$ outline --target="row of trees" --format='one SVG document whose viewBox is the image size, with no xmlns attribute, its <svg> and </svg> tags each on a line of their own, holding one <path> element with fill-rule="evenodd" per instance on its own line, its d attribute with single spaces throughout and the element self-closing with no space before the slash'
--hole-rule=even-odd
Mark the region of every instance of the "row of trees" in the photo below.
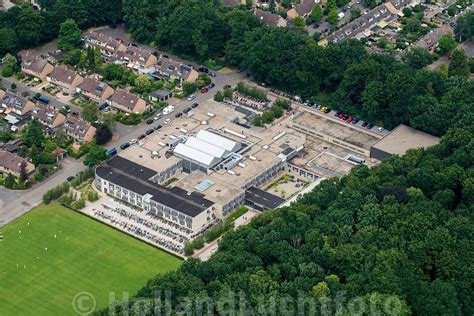
<svg viewBox="0 0 474 316">
<path fill-rule="evenodd" d="M 131 1 L 124 1 L 124 18 L 134 36 L 139 40 L 151 42 L 182 55 L 201 60 L 209 58 L 224 58 L 227 63 L 249 70 L 257 82 L 262 82 L 284 91 L 320 101 L 321 97 L 328 98 L 331 107 L 381 124 L 390 129 L 401 123 L 409 124 L 414 127 L 436 135 L 442 135 L 453 125 L 462 126 L 469 123 L 472 83 L 466 80 L 468 64 L 467 58 L 459 58 L 462 71 L 452 70 L 446 74 L 420 69 L 432 60 L 425 50 L 416 50 L 405 58 L 406 63 L 402 63 L 389 56 L 367 53 L 362 43 L 354 40 L 324 47 L 318 46 L 304 31 L 297 28 L 274 28 L 263 26 L 252 14 L 238 9 L 224 7 L 214 1 L 204 1 L 204 5 L 198 7 L 196 0 L 186 0 L 179 3 L 168 1 L 159 6 L 147 6 Z M 207 26 L 212 35 L 213 23 L 221 23 L 221 31 L 211 38 L 200 34 L 192 34 Z M 180 18 L 170 19 L 173 12 L 193 15 L 191 26 Z M 445 49 L 453 49 L 448 38 Z M 145 29 L 144 23 L 152 26 Z M 221 17 L 210 22 L 216 16 Z"/>
</svg>

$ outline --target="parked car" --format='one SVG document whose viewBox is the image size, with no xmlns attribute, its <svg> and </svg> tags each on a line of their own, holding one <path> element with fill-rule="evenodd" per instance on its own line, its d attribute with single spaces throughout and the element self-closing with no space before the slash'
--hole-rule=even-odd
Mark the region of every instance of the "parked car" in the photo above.
<svg viewBox="0 0 474 316">
<path fill-rule="evenodd" d="M 189 108 L 186 108 L 181 112 L 186 113 L 187 113 L 191 111 L 191 108 L 187 107 Z"/>
<path fill-rule="evenodd" d="M 162 113 L 159 113 L 155 115 L 154 120 L 157 120 L 162 117 Z"/>
<path fill-rule="evenodd" d="M 184 114 L 181 112 L 179 112 L 175 114 L 175 117 L 178 118 Z"/>
<path fill-rule="evenodd" d="M 360 121 L 359 120 L 358 118 L 353 118 L 352 122 L 350 123 L 355 124 L 356 124 Z"/>
<path fill-rule="evenodd" d="M 108 104 L 104 102 L 103 104 L 102 102 L 101 106 L 100 104 L 98 108 L 100 110 L 105 110 L 109 105 Z"/>
<path fill-rule="evenodd" d="M 123 144 L 119 147 L 123 150 L 129 147 L 131 145 L 129 143 L 125 143 Z"/>
<path fill-rule="evenodd" d="M 144 133 L 147 135 L 153 134 L 152 133 L 156 130 L 153 129 L 149 129 Z"/>
<path fill-rule="evenodd" d="M 349 117 L 349 115 L 345 114 L 344 114 L 342 118 L 345 122 Z"/>
<path fill-rule="evenodd" d="M 197 103 L 193 103 L 191 106 L 191 108 L 195 108 L 198 107 L 199 104 Z"/>
<path fill-rule="evenodd" d="M 154 119 L 148 119 L 146 122 L 146 124 L 150 125 L 151 124 L 154 122 Z"/>
<path fill-rule="evenodd" d="M 200 93 L 205 93 L 209 91 L 210 90 L 206 87 L 202 88 L 200 91 L 202 92 Z"/>
<path fill-rule="evenodd" d="M 162 128 L 162 125 L 159 124 L 154 127 L 155 130 L 160 130 L 158 129 Z"/>
<path fill-rule="evenodd" d="M 367 124 L 366 128 L 368 129 L 372 129 L 374 125 L 375 124 L 370 123 L 368 124 Z"/>
<path fill-rule="evenodd" d="M 369 124 L 367 122 L 363 122 L 362 125 L 362 127 L 365 127 Z"/>
<path fill-rule="evenodd" d="M 224 89 L 229 89 L 232 87 L 230 85 L 226 84 L 225 86 L 224 84 Z"/>
<path fill-rule="evenodd" d="M 113 156 L 117 154 L 117 151 L 115 147 L 111 148 L 107 151 L 107 153 L 109 156 Z"/>
<path fill-rule="evenodd" d="M 377 130 L 379 133 L 383 131 L 385 129 L 382 127 L 378 127 Z"/>
<path fill-rule="evenodd" d="M 337 111 L 334 115 L 335 117 L 339 117 L 342 113 L 339 111 Z"/>
<path fill-rule="evenodd" d="M 140 134 L 138 137 L 139 141 L 140 140 L 146 137 L 146 135 L 144 134 Z"/>
<path fill-rule="evenodd" d="M 67 181 L 70 182 L 74 179 L 74 176 L 69 176 L 68 178 L 67 176 Z"/>
<path fill-rule="evenodd" d="M 207 89 L 211 89 L 215 87 L 215 85 L 212 81 L 207 87 L 209 88 Z"/>
<path fill-rule="evenodd" d="M 189 96 L 188 96 L 187 100 L 190 101 L 194 100 L 195 99 L 195 95 L 191 95 Z"/>
<path fill-rule="evenodd" d="M 344 121 L 347 123 L 351 123 L 353 119 L 353 118 L 354 117 L 350 116 Z"/>
<path fill-rule="evenodd" d="M 320 107 L 319 111 L 324 113 L 327 109 L 327 107 L 323 106 L 321 107 Z"/>
<path fill-rule="evenodd" d="M 138 140 L 136 139 L 132 139 L 132 141 L 131 139 L 129 143 L 132 145 L 138 142 Z"/>
<path fill-rule="evenodd" d="M 166 119 L 164 122 L 165 125 L 169 124 L 171 121 L 170 119 Z"/>
<path fill-rule="evenodd" d="M 78 115 L 80 114 L 76 111 L 73 111 L 71 114 L 76 117 L 80 116 Z"/>
<path fill-rule="evenodd" d="M 209 73 L 209 69 L 205 67 L 202 66 L 198 68 L 199 73 L 200 72 Z"/>
<path fill-rule="evenodd" d="M 346 115 L 343 113 L 341 113 L 337 116 L 341 119 L 345 119 L 344 118 Z"/>
<path fill-rule="evenodd" d="M 209 72 L 209 76 L 214 77 L 216 77 L 216 74 L 213 72 Z"/>
</svg>

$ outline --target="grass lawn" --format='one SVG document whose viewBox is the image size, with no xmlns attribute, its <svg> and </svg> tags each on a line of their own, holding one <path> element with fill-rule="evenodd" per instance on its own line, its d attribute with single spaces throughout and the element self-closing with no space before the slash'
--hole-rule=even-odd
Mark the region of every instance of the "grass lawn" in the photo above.
<svg viewBox="0 0 474 316">
<path fill-rule="evenodd" d="M 90 292 L 96 299 L 96 310 L 105 307 L 109 304 L 109 292 L 114 292 L 117 299 L 122 299 L 122 292 L 127 292 L 131 296 L 156 274 L 174 270 L 180 265 L 181 260 L 169 254 L 147 245 L 109 227 L 56 204 L 40 206 L 15 221 L 0 229 L 0 315 L 76 315 L 72 303 L 74 297 L 81 292 Z M 92 305 L 92 301 L 84 301 L 82 306 Z"/>
</svg>

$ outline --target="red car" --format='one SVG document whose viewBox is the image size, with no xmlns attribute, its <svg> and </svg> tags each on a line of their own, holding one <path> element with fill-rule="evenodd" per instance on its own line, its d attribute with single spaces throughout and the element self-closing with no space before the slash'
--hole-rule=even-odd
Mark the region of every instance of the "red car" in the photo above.
<svg viewBox="0 0 474 316">
<path fill-rule="evenodd" d="M 340 119 L 343 119 L 345 115 L 346 114 L 342 113 L 338 116 Z"/>
<path fill-rule="evenodd" d="M 349 117 L 346 121 L 346 123 L 351 123 L 353 119 L 352 115 L 351 117 L 350 115 Z"/>
<path fill-rule="evenodd" d="M 210 90 L 206 87 L 205 87 L 201 89 L 201 93 L 205 93 L 209 91 Z"/>
</svg>

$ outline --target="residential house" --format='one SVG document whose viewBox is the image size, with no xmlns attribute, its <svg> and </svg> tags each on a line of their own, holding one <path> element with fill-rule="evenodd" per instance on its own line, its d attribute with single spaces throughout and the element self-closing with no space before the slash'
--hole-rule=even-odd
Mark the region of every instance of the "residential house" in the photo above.
<svg viewBox="0 0 474 316">
<path fill-rule="evenodd" d="M 77 86 L 82 83 L 83 77 L 76 73 L 62 66 L 57 66 L 47 77 L 48 82 L 61 88 L 65 92 L 72 94 L 74 93 Z"/>
<path fill-rule="evenodd" d="M 31 116 L 29 115 L 19 115 L 14 112 L 9 112 L 4 118 L 4 120 L 8 123 L 8 127 L 11 131 L 15 132 L 20 131 L 27 127 L 31 121 Z"/>
<path fill-rule="evenodd" d="M 35 77 L 43 80 L 54 70 L 54 66 L 45 59 L 38 56 L 34 56 L 30 54 L 27 54 L 22 57 L 21 68 L 22 72 L 27 75 Z"/>
<path fill-rule="evenodd" d="M 0 150 L 0 173 L 2 173 L 4 177 L 11 173 L 15 178 L 19 178 L 21 174 L 22 170 L 22 166 L 24 166 L 25 173 L 28 178 L 32 176 L 36 172 L 35 167 L 32 163 L 21 157 L 16 154 L 8 152 L 9 151 Z"/>
<path fill-rule="evenodd" d="M 146 49 L 130 45 L 125 52 L 119 51 L 114 54 L 111 59 L 115 63 L 122 64 L 129 68 L 133 70 L 138 71 L 145 73 L 149 72 L 149 69 L 157 63 L 158 54 Z"/>
<path fill-rule="evenodd" d="M 117 111 L 128 113 L 137 113 L 141 114 L 145 112 L 147 105 L 146 101 L 136 94 L 130 93 L 122 89 L 118 89 L 110 98 L 108 102 L 110 103 L 111 107 Z"/>
<path fill-rule="evenodd" d="M 67 136 L 72 138 L 77 144 L 90 143 L 93 139 L 96 133 L 96 128 L 89 123 L 72 116 L 68 116 L 65 121 L 63 128 Z"/>
<path fill-rule="evenodd" d="M 168 81 L 173 80 L 177 80 L 178 85 L 180 85 L 184 82 L 188 82 L 193 83 L 198 79 L 199 73 L 188 65 L 182 63 L 166 57 L 160 56 L 155 67 L 155 71 L 151 74 L 154 78 L 158 79 L 162 79 Z"/>
<path fill-rule="evenodd" d="M 274 14 L 268 11 L 265 11 L 260 9 L 254 8 L 253 12 L 256 17 L 260 20 L 267 25 L 277 27 L 286 27 L 287 25 L 287 21 L 280 16 L 281 15 Z"/>
<path fill-rule="evenodd" d="M 292 8 L 287 12 L 287 16 L 289 19 L 293 19 L 297 17 L 307 18 L 310 15 L 315 4 L 319 2 L 320 1 L 310 0 L 302 0 L 301 3 Z"/>
<path fill-rule="evenodd" d="M 107 84 L 99 81 L 93 78 L 85 77 L 80 85 L 76 88 L 76 92 L 80 93 L 85 97 L 96 102 L 101 103 L 108 99 L 114 92 L 114 89 Z"/>
<path fill-rule="evenodd" d="M 11 92 L 6 92 L 0 89 L 0 99 L 1 111 L 8 113 L 12 112 L 22 116 L 31 111 L 34 107 L 34 103 L 27 99 Z"/>
<path fill-rule="evenodd" d="M 103 58 L 107 62 L 118 52 L 125 52 L 127 49 L 127 47 L 122 40 L 113 37 L 96 31 L 89 31 L 83 35 L 83 40 L 86 47 L 91 47 L 98 48 Z"/>
<path fill-rule="evenodd" d="M 32 111 L 32 118 L 37 118 L 41 124 L 47 127 L 52 129 L 56 128 L 64 123 L 66 118 L 63 114 L 59 112 L 56 108 L 40 104 L 37 104 Z"/>
<path fill-rule="evenodd" d="M 439 40 L 440 40 L 443 35 L 449 34 L 453 34 L 453 32 L 452 28 L 448 25 L 442 25 L 440 27 L 430 31 L 430 32 L 422 37 L 416 42 L 415 41 L 414 47 L 424 48 L 428 50 L 433 51 L 437 48 Z"/>
<path fill-rule="evenodd" d="M 18 153 L 20 150 L 23 144 L 23 142 L 21 139 L 17 138 L 12 140 L 0 146 L 0 150 L 7 151 L 11 153 Z"/>
<path fill-rule="evenodd" d="M 149 95 L 149 99 L 154 102 L 163 101 L 165 101 L 172 97 L 172 91 L 171 91 L 167 89 L 161 89 L 153 91 Z"/>
</svg>

